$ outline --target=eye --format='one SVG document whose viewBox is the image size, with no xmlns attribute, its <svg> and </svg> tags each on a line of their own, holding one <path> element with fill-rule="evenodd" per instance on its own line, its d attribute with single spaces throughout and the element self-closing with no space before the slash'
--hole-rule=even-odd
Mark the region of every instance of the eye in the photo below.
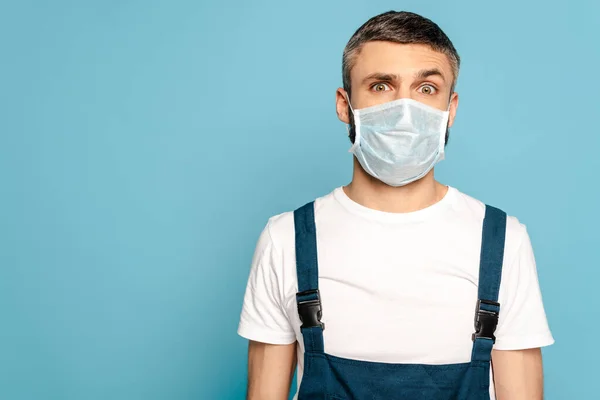
<svg viewBox="0 0 600 400">
<path fill-rule="evenodd" d="M 377 83 L 372 86 L 371 89 L 377 92 L 382 92 L 388 90 L 389 90 L 389 86 L 387 84 L 383 83 Z"/>
<path fill-rule="evenodd" d="M 419 92 L 427 95 L 431 95 L 436 93 L 437 91 L 437 89 L 433 86 L 429 84 L 425 84 L 427 85 L 424 85 L 419 88 Z"/>
</svg>

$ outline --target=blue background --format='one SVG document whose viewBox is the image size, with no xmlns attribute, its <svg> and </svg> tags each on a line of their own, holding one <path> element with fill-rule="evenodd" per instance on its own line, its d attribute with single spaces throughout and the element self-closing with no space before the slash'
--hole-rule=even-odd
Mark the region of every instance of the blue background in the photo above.
<svg viewBox="0 0 600 400">
<path fill-rule="evenodd" d="M 335 116 L 335 90 L 341 83 L 341 54 L 353 31 L 371 16 L 390 9 L 415 11 L 435 20 L 452 39 L 464 61 L 459 81 L 460 107 L 445 160 L 437 170 L 438 179 L 516 216 L 528 226 L 535 250 L 547 313 L 557 344 L 544 351 L 547 399 L 596 398 L 599 351 L 597 341 L 598 280 L 598 172 L 600 68 L 598 2 L 505 1 L 501 2 L 395 1 L 242 2 L 194 1 L 2 1 L 0 5 L 0 399 L 128 400 L 139 399 L 243 399 L 246 381 L 246 342 L 235 334 L 253 249 L 269 216 L 293 209 L 350 181 L 352 162 L 345 127 Z"/>
</svg>

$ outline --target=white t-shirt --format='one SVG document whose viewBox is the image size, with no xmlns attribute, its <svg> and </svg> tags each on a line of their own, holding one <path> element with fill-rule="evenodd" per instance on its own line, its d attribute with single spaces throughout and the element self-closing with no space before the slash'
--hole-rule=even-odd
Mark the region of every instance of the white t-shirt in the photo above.
<svg viewBox="0 0 600 400">
<path fill-rule="evenodd" d="M 481 238 L 485 207 L 483 203 L 451 187 L 443 199 L 430 207 L 411 213 L 388 213 L 366 208 L 351 200 L 340 186 L 329 194 L 316 200 L 315 205 L 320 292 L 323 312 L 325 352 L 338 357 L 377 362 L 435 364 L 470 362 L 478 284 Z M 237 333 L 246 339 L 273 344 L 290 344 L 298 341 L 298 387 L 302 380 L 304 346 L 296 304 L 297 282 L 295 254 L 294 212 L 288 212 L 271 218 L 260 236 L 253 259 Z M 499 297 L 501 308 L 494 349 L 513 350 L 547 346 L 554 343 L 547 321 L 540 291 L 532 246 L 525 226 L 514 217 L 508 216 L 504 260 Z M 494 399 L 494 387 L 490 384 L 490 396 Z"/>
</svg>

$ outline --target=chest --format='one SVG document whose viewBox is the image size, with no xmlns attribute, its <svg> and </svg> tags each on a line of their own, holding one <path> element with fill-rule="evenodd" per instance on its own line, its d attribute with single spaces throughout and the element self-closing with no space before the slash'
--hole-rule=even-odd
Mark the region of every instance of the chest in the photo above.
<svg viewBox="0 0 600 400">
<path fill-rule="evenodd" d="M 319 281 L 325 326 L 324 337 L 326 352 L 343 357 L 372 361 L 406 363 L 448 363 L 469 361 L 475 307 L 476 303 L 481 237 L 475 233 L 476 229 L 449 224 L 434 226 L 420 225 L 398 229 L 394 227 L 373 225 L 367 227 L 337 226 L 318 230 L 317 241 L 319 268 Z M 296 304 L 291 300 L 288 312 L 294 315 Z M 297 335 L 301 343 L 301 334 L 297 325 Z"/>
</svg>

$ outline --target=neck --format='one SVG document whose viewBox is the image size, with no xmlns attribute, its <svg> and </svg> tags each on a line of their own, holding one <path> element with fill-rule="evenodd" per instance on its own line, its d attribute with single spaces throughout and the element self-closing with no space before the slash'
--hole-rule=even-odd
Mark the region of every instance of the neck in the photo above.
<svg viewBox="0 0 600 400">
<path fill-rule="evenodd" d="M 442 199 L 447 192 L 448 188 L 435 180 L 433 169 L 425 176 L 421 179 L 401 187 L 391 187 L 372 177 L 366 173 L 354 157 L 354 170 L 352 182 L 344 188 L 346 195 L 355 202 L 369 208 L 380 211 L 394 213 L 405 213 L 417 211 L 433 205 Z"/>
</svg>

